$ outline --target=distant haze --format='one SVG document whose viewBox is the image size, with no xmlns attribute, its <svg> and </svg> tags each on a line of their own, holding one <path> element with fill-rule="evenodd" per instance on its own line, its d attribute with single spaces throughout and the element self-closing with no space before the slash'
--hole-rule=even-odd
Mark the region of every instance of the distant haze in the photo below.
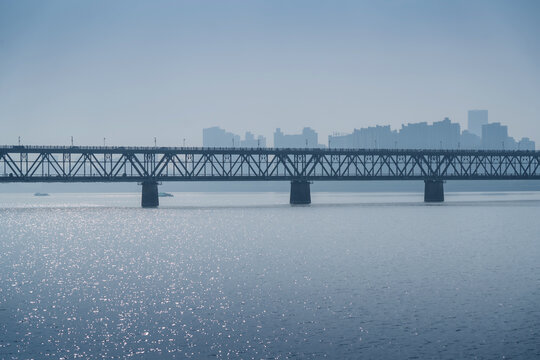
<svg viewBox="0 0 540 360">
<path fill-rule="evenodd" d="M 527 137 L 540 142 L 540 2 L 534 1 L 242 1 L 0 1 L 0 144 L 14 144 L 20 135 L 24 144 L 69 144 L 72 135 L 76 144 L 102 145 L 105 137 L 108 145 L 153 145 L 155 136 L 159 146 L 174 145 L 201 146 L 203 127 L 219 126 L 242 136 L 247 130 L 271 138 L 277 126 L 287 133 L 298 133 L 305 125 L 315 129 L 323 141 L 334 132 L 351 132 L 355 128 L 380 124 L 399 129 L 402 123 L 425 121 L 430 123 L 448 117 L 467 129 L 467 110 L 488 108 L 490 122 L 501 122 L 509 127 L 509 135 L 518 138 Z"/>
</svg>

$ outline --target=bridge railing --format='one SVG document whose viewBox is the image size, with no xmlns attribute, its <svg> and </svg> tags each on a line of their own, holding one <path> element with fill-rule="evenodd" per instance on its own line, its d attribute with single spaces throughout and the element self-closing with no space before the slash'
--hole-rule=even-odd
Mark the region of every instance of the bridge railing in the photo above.
<svg viewBox="0 0 540 360">
<path fill-rule="evenodd" d="M 39 150 L 52 151 L 57 150 L 66 151 L 73 150 L 74 152 L 98 150 L 99 151 L 149 151 L 155 151 L 156 153 L 174 151 L 206 152 L 214 150 L 221 151 L 248 151 L 279 152 L 345 152 L 349 153 L 358 152 L 368 152 L 375 153 L 379 152 L 390 153 L 471 153 L 484 154 L 484 153 L 497 154 L 520 153 L 527 154 L 531 154 L 540 153 L 540 150 L 526 150 L 514 149 L 510 150 L 498 149 L 468 149 L 464 148 L 456 149 L 421 149 L 411 148 L 407 149 L 401 148 L 394 149 L 386 148 L 286 148 L 256 147 L 185 147 L 119 146 L 68 146 L 46 145 L 0 145 L 0 149 L 9 152 L 24 152 L 24 150 Z"/>
</svg>

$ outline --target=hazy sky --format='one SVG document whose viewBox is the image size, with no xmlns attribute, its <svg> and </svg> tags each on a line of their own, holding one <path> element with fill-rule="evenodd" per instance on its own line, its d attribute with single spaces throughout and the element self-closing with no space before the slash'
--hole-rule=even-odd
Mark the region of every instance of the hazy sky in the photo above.
<svg viewBox="0 0 540 360">
<path fill-rule="evenodd" d="M 20 135 L 25 144 L 68 144 L 72 134 L 77 144 L 102 144 L 105 136 L 109 145 L 151 145 L 156 135 L 159 145 L 180 145 L 184 137 L 189 145 L 201 145 L 203 127 L 218 125 L 238 134 L 248 130 L 271 138 L 275 127 L 281 127 L 286 132 L 298 132 L 307 125 L 320 132 L 320 142 L 326 143 L 326 135 L 376 124 L 389 124 L 398 129 L 405 122 L 436 121 L 448 116 L 466 127 L 467 109 L 489 109 L 490 120 L 509 124 L 510 136 L 528 136 L 540 142 L 540 1 L 290 1 L 16 1 L 0 0 L 0 143 L 15 143 Z"/>
</svg>

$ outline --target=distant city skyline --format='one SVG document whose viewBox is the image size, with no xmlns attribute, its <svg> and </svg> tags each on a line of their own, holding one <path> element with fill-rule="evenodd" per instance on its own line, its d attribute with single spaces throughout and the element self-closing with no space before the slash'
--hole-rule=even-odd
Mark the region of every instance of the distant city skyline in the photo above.
<svg viewBox="0 0 540 360">
<path fill-rule="evenodd" d="M 202 129 L 202 143 L 196 143 L 186 138 L 181 139 L 181 143 L 171 144 L 164 144 L 159 141 L 159 146 L 248 147 L 261 147 L 321 148 L 325 147 L 344 148 L 384 148 L 423 149 L 480 149 L 535 150 L 535 139 L 525 136 L 520 139 L 510 136 L 507 125 L 499 122 L 489 122 L 488 115 L 488 110 L 468 110 L 467 128 L 462 129 L 460 122 L 454 122 L 447 116 L 442 121 L 424 122 L 410 122 L 401 124 L 401 128 L 394 129 L 389 125 L 378 124 L 373 126 L 354 128 L 351 133 L 341 132 L 334 132 L 327 137 L 327 142 L 319 142 L 319 132 L 308 126 L 304 127 L 299 133 L 284 133 L 280 127 L 274 130 L 272 143 L 267 143 L 267 137 L 263 135 L 256 135 L 250 131 L 245 131 L 243 140 L 240 135 L 217 126 Z M 30 144 L 19 136 L 10 144 L 29 145 L 47 145 L 42 143 Z M 71 135 L 69 139 L 71 145 L 89 145 L 98 146 L 98 142 L 86 144 L 75 141 Z M 108 143 L 106 138 L 101 138 L 102 145 L 130 145 Z M 152 137 L 153 145 L 158 145 L 158 137 Z M 52 145 L 62 145 L 62 143 Z"/>
<path fill-rule="evenodd" d="M 276 128 L 273 135 L 274 142 L 271 146 L 281 148 L 317 148 L 321 147 L 336 148 L 384 148 L 391 149 L 395 148 L 410 149 L 480 149 L 511 150 L 535 150 L 535 141 L 527 137 L 516 139 L 508 134 L 508 126 L 497 122 L 489 123 L 488 110 L 469 110 L 468 115 L 468 128 L 462 130 L 460 124 L 452 121 L 446 116 L 442 121 L 410 123 L 402 124 L 400 129 L 393 130 L 390 125 L 379 125 L 355 129 L 350 133 L 336 133 L 329 135 L 327 144 L 319 142 L 319 133 L 311 127 L 306 127 L 298 134 L 285 134 L 280 128 Z M 215 126 L 203 129 L 203 147 L 265 147 L 266 138 L 259 134 L 259 141 L 255 141 L 254 135 L 249 132 L 246 133 L 246 140 L 240 140 L 240 136 Z"/>
<path fill-rule="evenodd" d="M 226 131 L 217 126 L 203 129 L 203 141 L 202 146 L 227 147 L 266 147 L 266 138 L 260 134 L 256 139 L 255 135 L 249 131 L 245 132 L 245 136 L 243 141 L 239 135 Z"/>
</svg>

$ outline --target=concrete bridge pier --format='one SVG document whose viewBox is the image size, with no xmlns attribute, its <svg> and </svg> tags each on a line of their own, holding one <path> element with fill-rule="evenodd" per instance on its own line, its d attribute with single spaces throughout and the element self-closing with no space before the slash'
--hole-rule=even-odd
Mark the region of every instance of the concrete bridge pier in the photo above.
<svg viewBox="0 0 540 360">
<path fill-rule="evenodd" d="M 444 191 L 443 180 L 424 180 L 425 183 L 424 202 L 428 203 L 435 202 L 444 202 Z"/>
<path fill-rule="evenodd" d="M 142 193 L 141 206 L 144 208 L 153 208 L 159 206 L 158 185 L 157 181 L 143 181 L 142 184 Z"/>
<path fill-rule="evenodd" d="M 310 187 L 310 182 L 303 180 L 291 180 L 290 197 L 290 205 L 303 204 L 311 204 Z"/>
</svg>

